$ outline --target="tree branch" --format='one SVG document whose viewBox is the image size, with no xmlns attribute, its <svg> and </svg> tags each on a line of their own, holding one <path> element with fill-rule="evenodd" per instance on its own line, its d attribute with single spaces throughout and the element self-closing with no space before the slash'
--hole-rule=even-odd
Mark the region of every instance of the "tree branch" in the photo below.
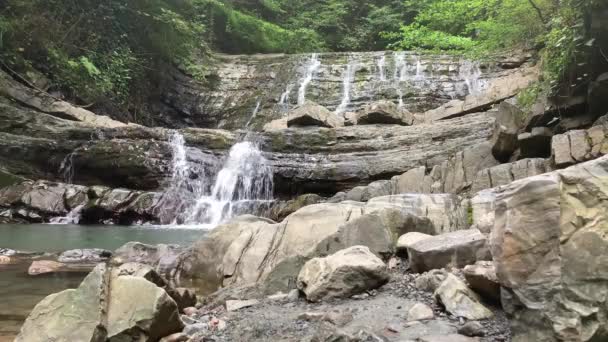
<svg viewBox="0 0 608 342">
<path fill-rule="evenodd" d="M 546 24 L 546 21 L 543 15 L 541 10 L 536 4 L 533 0 L 528 0 L 528 1 L 530 4 L 536 11 L 541 21 L 545 24 Z"/>
</svg>

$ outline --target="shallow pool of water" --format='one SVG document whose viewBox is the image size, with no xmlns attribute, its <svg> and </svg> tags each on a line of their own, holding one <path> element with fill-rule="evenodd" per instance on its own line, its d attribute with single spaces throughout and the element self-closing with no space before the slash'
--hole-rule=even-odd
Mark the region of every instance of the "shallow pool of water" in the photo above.
<svg viewBox="0 0 608 342">
<path fill-rule="evenodd" d="M 206 232 L 201 230 L 154 227 L 97 226 L 59 225 L 0 225 L 0 248 L 8 248 L 22 251 L 39 252 L 59 252 L 71 249 L 86 248 L 99 248 L 114 250 L 129 241 L 137 241 L 154 245 L 159 243 L 188 245 L 204 236 Z M 78 273 L 30 276 L 26 273 L 32 259 L 15 259 L 11 264 L 5 265 L 0 264 L 0 342 L 11 341 L 18 332 L 22 323 L 34 306 L 47 295 L 67 289 L 77 287 L 86 274 Z"/>
</svg>

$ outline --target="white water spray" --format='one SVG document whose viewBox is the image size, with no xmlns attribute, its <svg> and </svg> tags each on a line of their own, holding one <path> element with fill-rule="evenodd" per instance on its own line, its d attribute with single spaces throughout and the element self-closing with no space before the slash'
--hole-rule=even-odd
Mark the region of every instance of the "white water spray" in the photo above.
<svg viewBox="0 0 608 342">
<path fill-rule="evenodd" d="M 482 73 L 478 62 L 463 61 L 460 67 L 459 72 L 459 78 L 463 79 L 467 90 L 463 89 L 461 90 L 465 92 L 465 95 L 469 94 L 476 95 L 483 91 L 486 85 L 484 81 L 480 79 Z"/>
<path fill-rule="evenodd" d="M 304 77 L 302 78 L 298 92 L 298 105 L 304 104 L 306 100 L 306 92 L 307 88 L 312 81 L 316 72 L 321 65 L 321 63 L 318 58 L 318 54 L 314 53 L 311 57 L 306 63 L 305 68 Z"/>
<path fill-rule="evenodd" d="M 80 223 L 81 213 L 84 207 L 84 205 L 79 205 L 70 211 L 66 216 L 62 217 L 57 217 L 53 218 L 50 220 L 50 224 L 58 225 L 71 224 L 76 224 Z"/>
<path fill-rule="evenodd" d="M 260 205 L 272 201 L 273 187 L 272 170 L 268 162 L 264 157 L 256 144 L 249 141 L 244 141 L 236 144 L 232 147 L 222 170 L 218 173 L 210 195 L 201 196 L 187 215 L 184 223 L 191 225 L 199 225 L 206 228 L 212 228 L 243 211 L 249 211 Z"/>
<path fill-rule="evenodd" d="M 385 70 L 386 64 L 386 57 L 384 54 L 378 59 L 377 63 L 379 75 L 379 79 L 381 82 L 385 82 L 386 80 Z"/>
<path fill-rule="evenodd" d="M 416 80 L 423 80 L 424 78 L 424 68 L 422 65 L 420 60 L 418 59 L 417 58 L 416 65 L 416 72 L 415 76 Z"/>
<path fill-rule="evenodd" d="M 356 63 L 349 62 L 343 74 L 343 92 L 342 99 L 340 104 L 336 110 L 337 113 L 341 113 L 345 112 L 350 104 L 351 100 L 351 93 L 352 85 L 354 81 L 356 72 L 358 67 Z"/>
</svg>

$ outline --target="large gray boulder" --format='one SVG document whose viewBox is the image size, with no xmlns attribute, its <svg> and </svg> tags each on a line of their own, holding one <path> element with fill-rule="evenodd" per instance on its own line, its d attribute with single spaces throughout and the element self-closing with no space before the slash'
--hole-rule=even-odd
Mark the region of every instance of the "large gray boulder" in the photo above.
<svg viewBox="0 0 608 342">
<path fill-rule="evenodd" d="M 487 245 L 486 237 L 477 229 L 471 229 L 467 230 L 461 230 L 427 238 L 415 243 L 407 248 L 410 261 L 410 266 L 413 271 L 419 273 L 434 269 L 449 267 L 461 268 L 467 265 L 473 264 L 479 260 L 488 260 L 490 257 Z"/>
<path fill-rule="evenodd" d="M 500 285 L 497 278 L 494 263 L 491 261 L 480 261 L 473 265 L 467 265 L 463 270 L 464 275 L 467 282 L 472 289 L 486 299 L 498 302 L 500 301 Z"/>
<path fill-rule="evenodd" d="M 512 316 L 512 332 L 514 341 L 600 341 L 608 339 L 608 301 L 605 294 L 608 287 L 608 272 L 605 266 L 605 258 L 608 252 L 608 239 L 606 233 L 608 207 L 605 200 L 608 187 L 608 156 L 562 170 L 517 181 L 504 188 L 497 196 L 495 225 L 491 235 L 492 254 L 495 262 L 498 280 L 503 288 L 502 295 L 502 304 Z"/>
<path fill-rule="evenodd" d="M 330 111 L 326 108 L 315 103 L 307 102 L 306 103 L 293 109 L 288 115 L 287 127 L 312 126 L 317 126 L 331 128 L 335 128 L 344 126 L 343 120 L 336 114 Z"/>
<path fill-rule="evenodd" d="M 21 342 L 53 341 L 64 342 L 78 341 L 97 342 L 134 340 L 141 341 L 157 341 L 163 337 L 179 331 L 184 327 L 180 319 L 177 305 L 164 289 L 142 277 L 122 274 L 106 267 L 105 264 L 99 264 L 85 279 L 77 289 L 71 289 L 50 295 L 37 304 L 26 320 L 16 341 Z"/>
<path fill-rule="evenodd" d="M 181 276 L 187 278 L 202 278 L 211 286 L 262 284 L 266 293 L 272 294 L 295 287 L 295 281 L 301 267 L 312 258 L 333 253 L 352 246 L 362 245 L 368 247 L 375 255 L 386 258 L 393 254 L 397 237 L 415 227 L 417 223 L 423 223 L 427 226 L 432 226 L 428 220 L 415 217 L 409 212 L 394 206 L 378 206 L 357 202 L 343 202 L 318 204 L 307 206 L 290 215 L 280 223 L 249 216 L 241 217 L 217 228 L 182 255 L 180 263 Z"/>
<path fill-rule="evenodd" d="M 80 341 L 89 342 L 104 342 L 107 336 L 104 327 L 101 323 L 103 318 L 103 304 L 109 300 L 109 295 L 106 291 L 108 285 L 105 276 L 107 270 L 105 265 L 99 265 L 86 277 L 77 289 L 71 289 L 49 295 L 36 305 L 24 323 L 19 334 L 14 342 L 45 342 L 49 341 L 66 342 Z"/>
<path fill-rule="evenodd" d="M 309 301 L 315 302 L 331 298 L 346 298 L 350 296 L 374 289 L 386 283 L 389 279 L 388 269 L 384 262 L 371 252 L 366 246 L 354 246 L 323 258 L 315 258 L 307 262 L 301 270 L 297 279 L 298 288 L 305 293 L 306 297 Z"/>
<path fill-rule="evenodd" d="M 409 126 L 413 124 L 414 118 L 412 114 L 408 111 L 399 107 L 391 101 L 384 100 L 371 103 L 364 107 L 361 111 L 357 113 L 357 117 L 356 121 L 358 125 L 373 124 L 393 124 Z"/>
<path fill-rule="evenodd" d="M 129 242 L 116 250 L 113 255 L 112 260 L 113 264 L 118 265 L 126 263 L 139 263 L 151 266 L 156 272 L 168 279 L 173 279 L 175 276 L 175 271 L 177 267 L 178 258 L 183 248 L 177 245 L 168 245 L 164 244 L 152 245 L 145 244 L 138 242 Z"/>
</svg>

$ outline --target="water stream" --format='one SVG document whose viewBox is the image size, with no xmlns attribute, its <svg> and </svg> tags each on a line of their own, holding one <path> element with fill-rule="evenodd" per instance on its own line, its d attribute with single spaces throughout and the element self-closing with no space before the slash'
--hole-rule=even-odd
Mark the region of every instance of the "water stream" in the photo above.
<svg viewBox="0 0 608 342">
<path fill-rule="evenodd" d="M 336 110 L 337 113 L 344 113 L 348 108 L 350 104 L 351 100 L 351 92 L 352 86 L 354 81 L 358 66 L 355 62 L 349 61 L 343 74 L 343 91 L 341 103 L 339 105 Z"/>
<path fill-rule="evenodd" d="M 321 65 L 319 58 L 317 53 L 314 53 L 304 66 L 304 75 L 300 83 L 298 94 L 298 105 L 304 104 L 306 100 L 306 93 L 308 85 L 312 82 L 315 74 Z"/>
</svg>

